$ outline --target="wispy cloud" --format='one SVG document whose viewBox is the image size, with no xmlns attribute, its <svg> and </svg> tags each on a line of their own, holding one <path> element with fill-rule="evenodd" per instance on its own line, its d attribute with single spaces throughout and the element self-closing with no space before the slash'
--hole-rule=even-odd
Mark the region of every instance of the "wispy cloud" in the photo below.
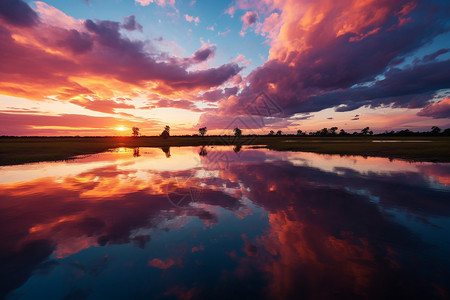
<svg viewBox="0 0 450 300">
<path fill-rule="evenodd" d="M 186 21 L 190 22 L 194 22 L 196 26 L 197 26 L 200 21 L 199 17 L 197 16 L 198 17 L 191 16 L 187 14 L 185 14 L 185 17 Z"/>
</svg>

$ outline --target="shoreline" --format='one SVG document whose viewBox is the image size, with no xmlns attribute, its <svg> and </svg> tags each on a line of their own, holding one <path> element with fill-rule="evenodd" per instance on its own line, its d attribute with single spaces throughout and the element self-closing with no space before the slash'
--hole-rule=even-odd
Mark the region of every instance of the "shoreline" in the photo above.
<svg viewBox="0 0 450 300">
<path fill-rule="evenodd" d="M 246 145 L 278 151 L 288 151 L 311 152 L 323 154 L 352 155 L 382 157 L 412 161 L 435 162 L 450 162 L 450 137 L 417 136 L 403 137 L 370 136 L 366 137 L 321 137 L 299 136 L 243 136 L 239 137 L 231 136 L 172 136 L 166 140 L 160 137 L 140 137 L 136 138 L 130 137 L 0 137 L 0 166 L 46 161 L 57 161 L 73 159 L 75 156 L 99 153 L 115 148 L 124 147 L 128 148 L 147 147 L 161 148 L 166 147 L 204 146 L 227 145 L 232 146 L 239 145 Z M 379 140 L 384 142 L 372 142 Z"/>
</svg>

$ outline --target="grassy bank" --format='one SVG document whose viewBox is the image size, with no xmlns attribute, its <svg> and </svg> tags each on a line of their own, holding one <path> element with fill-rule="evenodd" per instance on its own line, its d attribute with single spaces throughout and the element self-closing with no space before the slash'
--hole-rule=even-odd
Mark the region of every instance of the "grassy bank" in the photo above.
<svg viewBox="0 0 450 300">
<path fill-rule="evenodd" d="M 286 141 L 278 143 L 268 143 L 267 148 L 280 151 L 301 151 L 327 154 L 354 155 L 382 157 L 415 161 L 442 162 L 450 162 L 450 138 L 446 137 L 432 137 L 422 138 L 418 137 L 388 138 L 359 138 L 351 137 L 349 138 L 309 138 L 304 141 L 300 140 Z M 393 142 L 373 142 L 373 140 L 380 140 L 387 141 L 389 140 Z M 431 141 L 429 142 L 414 142 L 416 141 Z"/>
<path fill-rule="evenodd" d="M 271 137 L 263 136 L 254 137 L 244 136 L 238 138 L 230 136 L 181 137 L 175 136 L 168 139 L 163 139 L 159 137 L 88 137 L 82 138 L 70 137 L 40 138 L 34 137 L 0 138 L 0 165 L 8 165 L 42 161 L 66 160 L 78 155 L 102 152 L 112 148 L 123 147 L 133 148 L 138 147 L 167 147 L 213 145 L 255 145 L 279 151 L 303 151 L 329 154 L 375 156 L 421 161 L 450 162 L 450 137 L 397 137 L 393 138 L 377 137 L 329 137 L 325 138 L 304 136 L 275 136 Z M 402 142 L 385 143 L 371 142 L 375 140 L 390 140 L 401 140 Z M 419 140 L 424 140 L 432 142 L 413 142 Z"/>
</svg>

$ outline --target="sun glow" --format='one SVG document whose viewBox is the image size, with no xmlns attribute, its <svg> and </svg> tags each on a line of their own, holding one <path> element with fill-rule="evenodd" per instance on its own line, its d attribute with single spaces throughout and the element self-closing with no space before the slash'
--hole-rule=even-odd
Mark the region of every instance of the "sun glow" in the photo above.
<svg viewBox="0 0 450 300">
<path fill-rule="evenodd" d="M 115 130 L 122 131 L 126 131 L 127 129 L 127 128 L 123 126 L 119 126 L 115 128 Z"/>
</svg>

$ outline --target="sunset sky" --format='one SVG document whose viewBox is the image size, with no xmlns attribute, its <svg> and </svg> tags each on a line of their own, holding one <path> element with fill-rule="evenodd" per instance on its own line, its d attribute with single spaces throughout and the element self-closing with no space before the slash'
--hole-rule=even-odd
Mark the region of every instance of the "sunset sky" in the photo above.
<svg viewBox="0 0 450 300">
<path fill-rule="evenodd" d="M 187 0 L 52 0 L 44 1 L 0 0 L 0 135 L 130 135 L 132 126 L 140 127 L 143 135 L 159 134 L 166 124 L 170 126 L 172 135 L 197 133 L 199 127 L 208 126 L 208 134 L 231 134 L 234 127 L 241 127 L 244 134 L 267 134 L 270 129 L 294 134 L 298 129 L 309 131 L 336 126 L 352 133 L 369 125 L 374 132 L 389 130 L 428 130 L 434 125 L 444 128 L 450 127 L 450 0 L 247 0 L 225 1 Z"/>
</svg>

